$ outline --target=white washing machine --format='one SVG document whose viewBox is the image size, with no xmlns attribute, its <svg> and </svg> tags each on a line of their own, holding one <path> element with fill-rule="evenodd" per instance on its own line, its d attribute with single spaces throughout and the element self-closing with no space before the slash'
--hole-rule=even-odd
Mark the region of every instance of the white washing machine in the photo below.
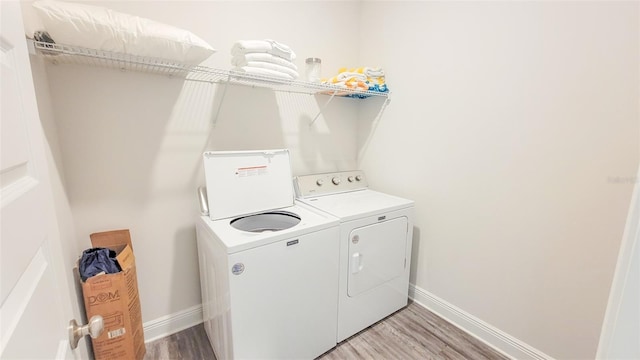
<svg viewBox="0 0 640 360">
<path fill-rule="evenodd" d="M 199 218 L 196 225 L 202 298 L 204 325 L 217 359 L 313 359 L 336 345 L 338 282 L 339 223 L 336 218 L 295 201 L 288 150 L 240 152 L 205 152 L 204 160 L 209 215 Z"/>
<path fill-rule="evenodd" d="M 343 340 L 407 305 L 413 226 L 413 201 L 382 193 L 369 189 L 363 171 L 342 172 L 298 176 L 294 180 L 298 200 L 336 217 L 340 218 L 340 251 L 337 342 Z"/>
</svg>

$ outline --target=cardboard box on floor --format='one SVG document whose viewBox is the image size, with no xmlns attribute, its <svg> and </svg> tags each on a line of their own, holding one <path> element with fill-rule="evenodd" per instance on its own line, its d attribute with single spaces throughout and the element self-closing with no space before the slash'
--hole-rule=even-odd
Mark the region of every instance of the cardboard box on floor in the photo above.
<svg viewBox="0 0 640 360">
<path fill-rule="evenodd" d="M 122 269 L 120 273 L 98 275 L 87 279 L 82 285 L 86 314 L 88 319 L 95 315 L 101 315 L 104 320 L 104 331 L 98 338 L 92 339 L 94 355 L 97 360 L 116 359 L 142 359 L 146 351 L 142 324 L 141 309 L 139 300 L 135 260 L 129 230 L 116 230 L 91 234 L 90 238 L 93 247 L 103 247 L 116 251 L 118 263 Z"/>
</svg>

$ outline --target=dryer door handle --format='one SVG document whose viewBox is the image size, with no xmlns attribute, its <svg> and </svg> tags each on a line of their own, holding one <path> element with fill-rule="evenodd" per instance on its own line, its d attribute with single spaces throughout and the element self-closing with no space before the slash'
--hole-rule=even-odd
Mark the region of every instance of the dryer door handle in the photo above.
<svg viewBox="0 0 640 360">
<path fill-rule="evenodd" d="M 352 255 L 351 268 L 351 273 L 354 274 L 359 273 L 363 268 L 362 258 L 362 254 L 360 253 L 355 253 Z"/>
</svg>

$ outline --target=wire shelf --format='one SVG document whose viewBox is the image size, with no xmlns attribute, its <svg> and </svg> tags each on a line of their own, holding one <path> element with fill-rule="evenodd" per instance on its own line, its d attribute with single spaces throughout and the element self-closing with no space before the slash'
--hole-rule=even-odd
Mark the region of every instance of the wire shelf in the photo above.
<svg viewBox="0 0 640 360">
<path fill-rule="evenodd" d="M 275 77 L 251 74 L 230 70 L 224 70 L 202 66 L 191 66 L 159 58 L 140 56 L 45 42 L 27 39 L 32 43 L 36 53 L 54 64 L 75 64 L 96 66 L 117 69 L 124 71 L 130 71 L 159 74 L 183 78 L 189 81 L 196 81 L 223 84 L 234 84 L 247 86 L 268 88 L 277 91 L 312 94 L 325 94 L 335 96 L 345 96 L 363 98 L 372 96 L 381 97 L 388 97 L 388 93 L 347 89 L 337 86 L 297 80 L 286 80 Z"/>
</svg>

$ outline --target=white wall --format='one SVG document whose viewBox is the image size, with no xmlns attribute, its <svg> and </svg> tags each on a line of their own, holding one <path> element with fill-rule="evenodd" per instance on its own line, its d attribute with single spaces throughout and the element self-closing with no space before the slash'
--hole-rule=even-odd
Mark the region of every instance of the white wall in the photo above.
<svg viewBox="0 0 640 360">
<path fill-rule="evenodd" d="M 205 183 L 200 156 L 204 150 L 224 150 L 286 148 L 291 149 L 294 174 L 353 169 L 356 165 L 357 101 L 336 98 L 313 126 L 308 124 L 329 97 L 287 93 L 233 86 L 228 88 L 215 127 L 212 121 L 221 97 L 219 86 L 206 83 L 186 82 L 179 79 L 86 66 L 46 64 L 46 73 L 39 76 L 40 85 L 48 83 L 52 113 L 47 116 L 54 119 L 60 151 L 54 151 L 55 163 L 64 168 L 64 182 L 78 240 L 77 255 L 90 246 L 89 233 L 122 228 L 131 229 L 136 257 L 143 321 L 148 322 L 200 305 L 200 295 L 194 222 L 199 213 L 195 189 Z M 332 75 L 340 66 L 355 66 L 358 34 L 357 20 L 358 2 L 307 2 L 297 3 L 275 2 L 115 2 L 93 3 L 189 29 L 220 50 L 204 64 L 225 69 L 230 68 L 230 49 L 235 40 L 272 38 L 291 46 L 298 55 L 296 63 L 304 74 L 304 57 L 322 57 L 326 75 Z"/>
<path fill-rule="evenodd" d="M 229 49 L 237 38 L 274 38 L 291 46 L 298 54 L 298 67 L 310 56 L 323 58 L 324 75 L 332 75 L 340 66 L 383 65 L 393 96 L 380 121 L 373 121 L 382 101 L 337 99 L 313 127 L 307 125 L 327 97 L 272 92 L 265 90 L 235 87 L 228 90 L 215 128 L 210 121 L 221 95 L 217 86 L 150 75 L 68 65 L 47 65 L 50 93 L 60 146 L 59 162 L 64 165 L 64 180 L 79 242 L 78 252 L 89 246 L 88 233 L 115 228 L 130 228 L 134 238 L 144 322 L 148 322 L 200 304 L 193 220 L 198 213 L 195 189 L 204 182 L 199 155 L 209 149 L 291 148 L 295 174 L 363 167 L 373 187 L 417 201 L 412 283 L 552 356 L 560 358 L 593 358 L 632 186 L 619 179 L 634 175 L 638 162 L 638 4 L 609 2 L 195 2 L 113 1 L 106 6 L 190 29 L 220 50 L 204 64 L 229 69 Z"/>
<path fill-rule="evenodd" d="M 594 358 L 633 183 L 619 179 L 634 178 L 639 158 L 639 3 L 631 2 L 366 2 L 363 7 L 361 60 L 384 66 L 394 98 L 380 122 L 374 126 L 363 120 L 361 129 L 376 128 L 361 132 L 362 155 L 360 163 L 373 187 L 416 200 L 416 221 L 412 281 L 419 287 L 549 355 L 561 359 Z"/>
</svg>

